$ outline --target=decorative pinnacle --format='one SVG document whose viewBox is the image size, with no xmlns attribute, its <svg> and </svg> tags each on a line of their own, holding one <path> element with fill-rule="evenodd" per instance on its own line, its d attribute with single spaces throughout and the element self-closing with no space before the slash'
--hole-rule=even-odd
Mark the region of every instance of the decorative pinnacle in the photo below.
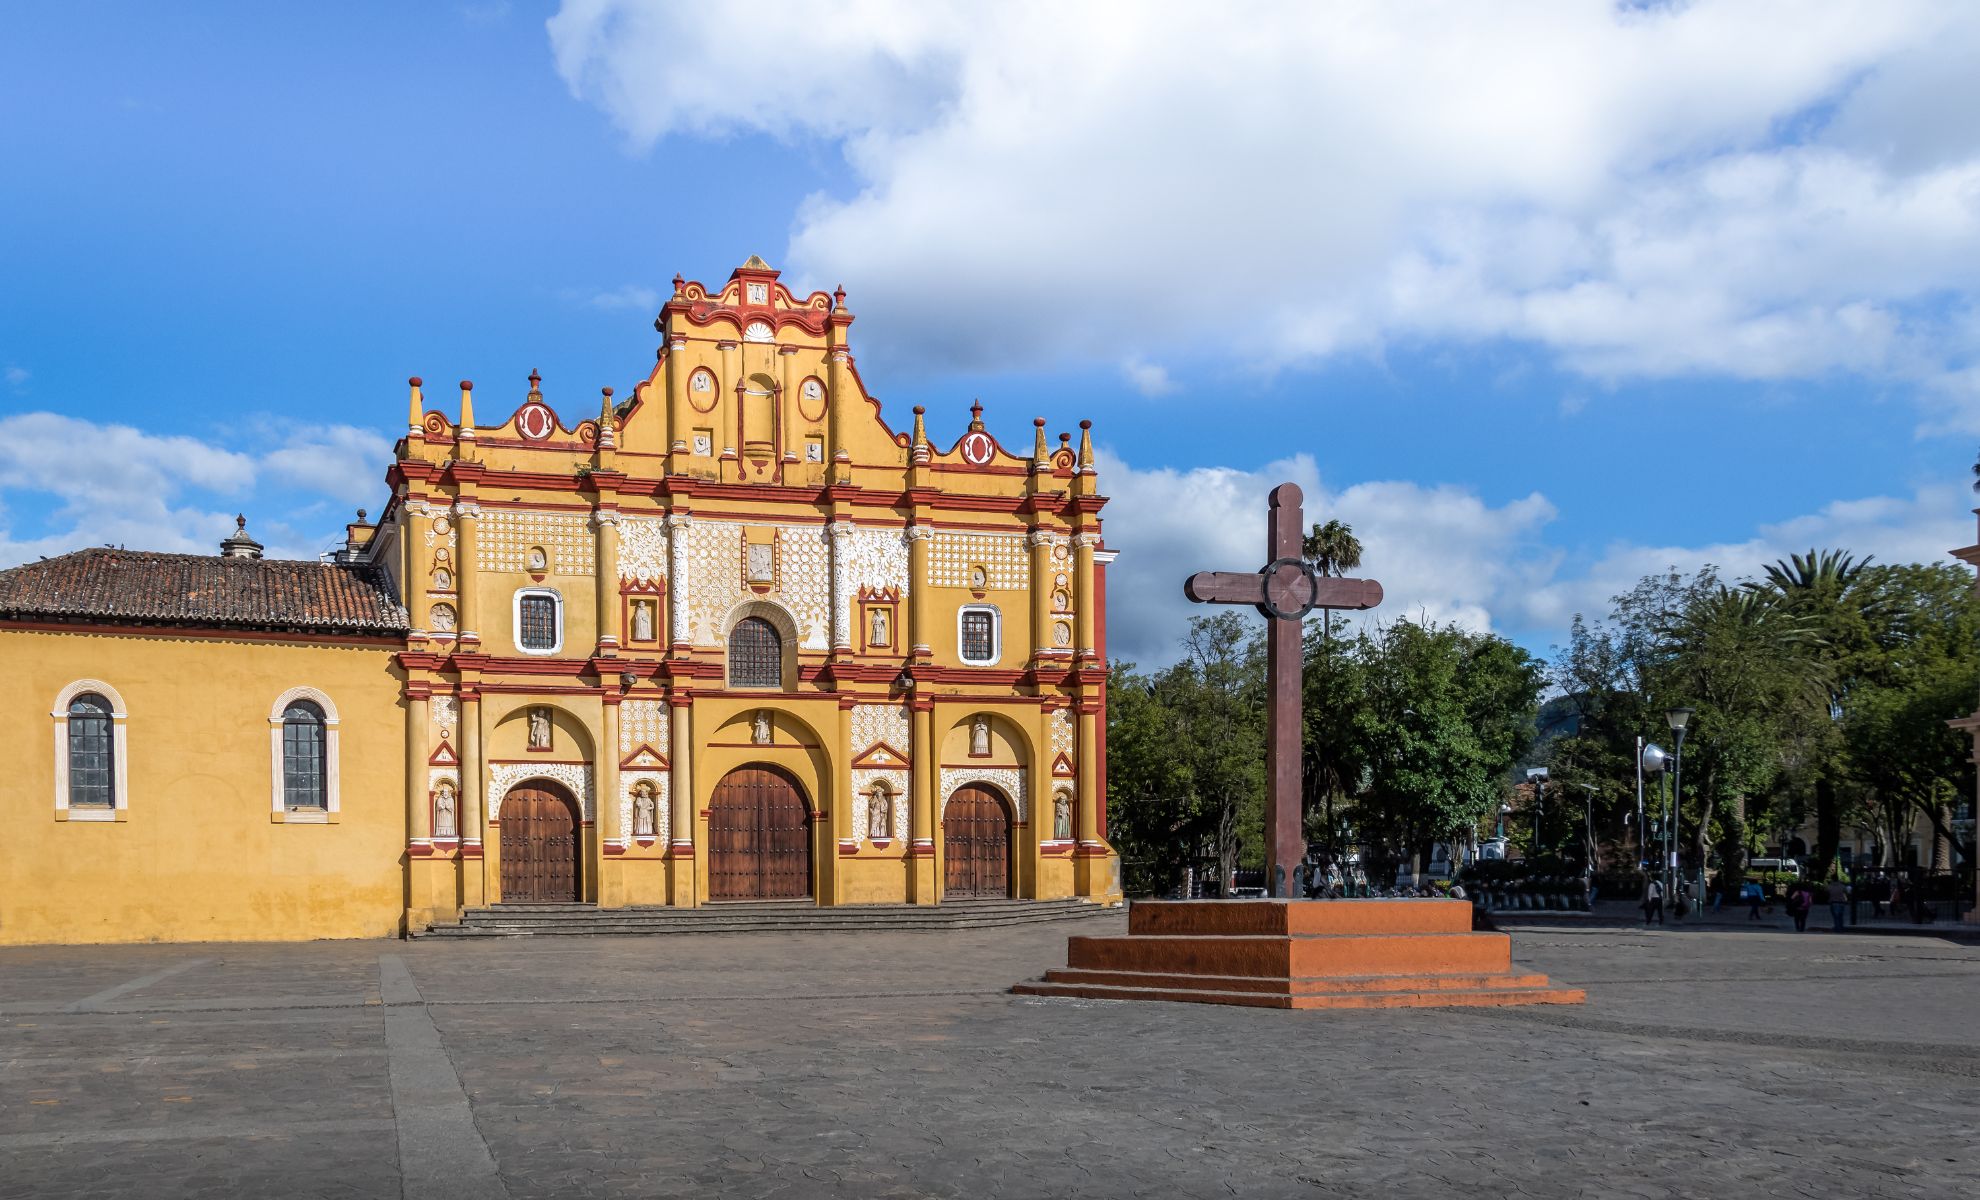
<svg viewBox="0 0 1980 1200">
<path fill-rule="evenodd" d="M 1094 454 L 1090 431 L 1092 423 L 1090 420 L 1083 420 L 1079 423 L 1081 431 L 1079 457 L 1078 461 L 1081 468 L 1090 471 L 1094 464 Z"/>
<path fill-rule="evenodd" d="M 918 446 L 926 444 L 926 438 L 924 417 L 925 411 L 924 406 L 916 405 L 913 409 L 914 420 L 913 425 L 912 443 Z"/>
<path fill-rule="evenodd" d="M 530 385 L 530 395 L 533 397 L 540 397 L 540 387 L 541 377 L 537 370 L 533 368 L 528 378 Z"/>
<path fill-rule="evenodd" d="M 1036 417 L 1034 421 L 1035 432 L 1034 441 L 1034 460 L 1041 464 L 1045 463 L 1049 457 L 1046 429 L 1047 420 L 1042 417 Z"/>
<path fill-rule="evenodd" d="M 969 426 L 970 431 L 977 432 L 983 431 L 985 427 L 981 419 L 983 408 L 980 400 L 973 400 L 971 408 L 972 419 Z"/>
<path fill-rule="evenodd" d="M 470 380 L 463 380 L 460 385 L 461 391 L 461 402 L 459 430 L 460 436 L 470 439 L 474 437 L 474 421 L 472 405 L 472 393 L 474 385 Z"/>
<path fill-rule="evenodd" d="M 422 382 L 421 377 L 413 376 L 408 381 L 410 391 L 409 404 L 409 432 L 416 435 L 421 433 L 423 424 L 423 405 Z"/>
<path fill-rule="evenodd" d="M 684 290 L 685 280 L 681 274 L 677 273 L 672 279 L 672 283 L 675 295 L 680 295 Z"/>
<path fill-rule="evenodd" d="M 835 310 L 839 309 L 843 309 L 847 293 L 842 284 L 836 286 L 833 295 L 835 303 Z"/>
</svg>

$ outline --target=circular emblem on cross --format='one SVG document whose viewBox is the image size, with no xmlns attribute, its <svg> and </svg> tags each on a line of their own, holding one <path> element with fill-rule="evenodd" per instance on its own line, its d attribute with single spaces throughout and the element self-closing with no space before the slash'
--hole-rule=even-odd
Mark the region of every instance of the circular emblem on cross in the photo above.
<svg viewBox="0 0 1980 1200">
<path fill-rule="evenodd" d="M 980 431 L 973 431 L 964 435 L 960 444 L 960 452 L 965 462 L 973 466 L 983 466 L 990 462 L 994 452 L 994 443 L 987 433 Z"/>
<path fill-rule="evenodd" d="M 556 429 L 556 417 L 548 406 L 541 403 L 532 402 L 524 405 L 517 411 L 516 424 L 519 433 L 526 439 L 540 441 L 549 437 Z"/>
</svg>

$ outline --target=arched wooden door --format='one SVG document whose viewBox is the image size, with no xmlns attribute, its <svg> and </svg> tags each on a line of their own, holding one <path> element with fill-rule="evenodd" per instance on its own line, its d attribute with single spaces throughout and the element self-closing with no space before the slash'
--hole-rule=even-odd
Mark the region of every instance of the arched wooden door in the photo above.
<svg viewBox="0 0 1980 1200">
<path fill-rule="evenodd" d="M 499 811 L 499 839 L 501 898 L 504 902 L 575 902 L 581 899 L 578 865 L 580 820 L 578 806 L 571 794 L 559 785 L 539 780 L 518 785 L 505 795 Z"/>
<path fill-rule="evenodd" d="M 958 788 L 951 796 L 942 814 L 947 898 L 1008 898 L 1010 894 L 1010 815 L 1004 801 L 994 790 L 972 783 Z"/>
<path fill-rule="evenodd" d="M 784 772 L 767 766 L 746 766 L 730 772 L 715 787 L 708 816 L 710 900 L 801 899 L 812 895 L 809 811 L 800 789 Z"/>
</svg>

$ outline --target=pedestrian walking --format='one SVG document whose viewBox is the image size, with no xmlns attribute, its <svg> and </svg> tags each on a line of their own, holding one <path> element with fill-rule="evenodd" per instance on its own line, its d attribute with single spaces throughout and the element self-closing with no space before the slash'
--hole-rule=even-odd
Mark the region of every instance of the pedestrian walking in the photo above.
<svg viewBox="0 0 1980 1200">
<path fill-rule="evenodd" d="M 1848 884 L 1839 877 L 1829 881 L 1826 890 L 1826 897 L 1833 921 L 1833 931 L 1842 933 L 1845 929 L 1845 919 L 1847 911 L 1849 890 Z"/>
<path fill-rule="evenodd" d="M 1653 918 L 1658 925 L 1664 925 L 1664 893 L 1661 881 L 1653 877 L 1648 882 L 1642 904 L 1646 927 L 1652 923 Z"/>
<path fill-rule="evenodd" d="M 1806 884 L 1797 882 L 1790 892 L 1787 903 L 1788 911 L 1794 922 L 1797 933 L 1805 931 L 1809 914 L 1813 904 L 1812 891 Z"/>
<path fill-rule="evenodd" d="M 1749 909 L 1749 921 L 1762 921 L 1761 909 L 1764 899 L 1764 890 L 1758 882 L 1750 880 L 1742 885 L 1741 894 Z"/>
</svg>

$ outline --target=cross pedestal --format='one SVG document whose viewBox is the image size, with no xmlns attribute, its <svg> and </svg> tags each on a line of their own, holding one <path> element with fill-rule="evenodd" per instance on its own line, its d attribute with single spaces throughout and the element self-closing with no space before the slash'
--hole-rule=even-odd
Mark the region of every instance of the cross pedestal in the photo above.
<svg viewBox="0 0 1980 1200">
<path fill-rule="evenodd" d="M 1325 577 L 1301 556 L 1304 529 L 1301 489 L 1287 482 L 1272 490 L 1269 499 L 1266 567 L 1256 573 L 1200 572 L 1186 580 L 1183 591 L 1192 602 L 1252 605 L 1267 617 L 1268 722 L 1265 851 L 1267 890 L 1271 897 L 1292 897 L 1295 869 L 1304 855 L 1301 772 L 1303 752 L 1302 704 L 1303 618 L 1314 609 L 1368 609 L 1380 604 L 1384 591 L 1376 580 Z"/>
</svg>

